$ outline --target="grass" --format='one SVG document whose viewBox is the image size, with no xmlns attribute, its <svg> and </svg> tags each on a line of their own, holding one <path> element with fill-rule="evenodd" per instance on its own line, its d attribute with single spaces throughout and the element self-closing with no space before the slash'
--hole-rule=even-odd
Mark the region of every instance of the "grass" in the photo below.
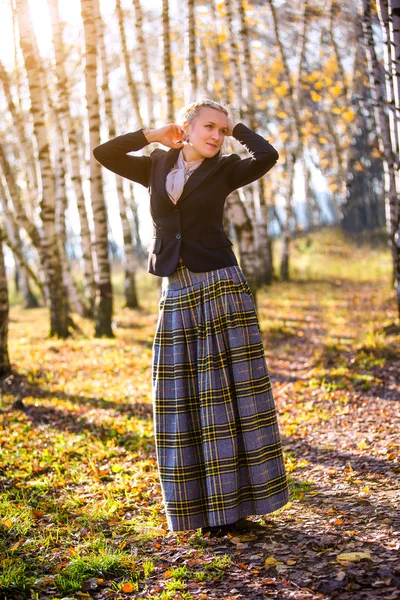
<svg viewBox="0 0 400 600">
<path fill-rule="evenodd" d="M 189 584 L 222 580 L 241 557 L 229 554 L 208 558 L 206 540 L 198 533 L 171 536 L 168 532 L 158 479 L 152 418 L 151 379 L 151 345 L 156 322 L 159 284 L 156 278 L 142 272 L 138 277 L 138 288 L 143 307 L 135 311 L 123 309 L 122 273 L 115 273 L 115 296 L 114 339 L 93 339 L 93 323 L 74 315 L 81 332 L 64 341 L 48 338 L 48 309 L 42 308 L 27 311 L 20 308 L 20 298 L 11 285 L 9 351 L 15 373 L 3 382 L 0 403 L 2 422 L 0 430 L 0 591 L 6 598 L 66 597 L 107 589 L 121 598 L 147 588 L 149 600 L 192 599 Z M 380 382 L 380 370 L 399 357 L 399 332 L 391 326 L 397 320 L 393 292 L 390 285 L 390 254 L 383 242 L 371 247 L 358 244 L 337 231 L 325 230 L 294 241 L 292 264 L 293 282 L 276 283 L 259 293 L 259 310 L 268 361 L 275 360 L 274 383 L 283 438 L 301 437 L 305 427 L 317 426 L 344 410 L 349 399 L 343 392 L 369 389 Z M 284 449 L 293 506 L 303 502 L 315 483 L 301 477 L 307 461 L 289 449 Z M 191 558 L 170 566 L 158 555 L 163 547 L 170 548 L 173 543 L 176 552 L 189 552 Z M 308 377 L 296 377 L 295 361 L 309 361 Z M 292 381 L 295 394 L 286 402 L 284 391 L 287 380 Z M 13 410 L 12 404 L 21 398 L 26 410 Z"/>
</svg>

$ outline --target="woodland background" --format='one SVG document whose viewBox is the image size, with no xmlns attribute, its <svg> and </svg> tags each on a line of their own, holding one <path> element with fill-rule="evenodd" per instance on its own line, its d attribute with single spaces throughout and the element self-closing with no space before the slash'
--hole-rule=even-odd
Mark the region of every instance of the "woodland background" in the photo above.
<svg viewBox="0 0 400 600">
<path fill-rule="evenodd" d="M 0 485 L 0 589 L 6 598 L 140 597 L 152 600 L 206 598 L 397 598 L 400 581 L 398 500 L 399 442 L 400 177 L 399 172 L 400 106 L 400 0 L 291 1 L 189 0 L 183 2 L 127 0 L 48 0 L 39 26 L 36 0 L 2 0 L 12 41 L 0 57 L 0 131 L 0 368 L 1 372 Z M 261 180 L 230 195 L 226 203 L 225 226 L 256 299 L 276 399 L 292 501 L 281 510 L 260 520 L 266 531 L 216 541 L 191 531 L 181 535 L 168 533 L 158 484 L 151 414 L 150 364 L 160 280 L 146 273 L 146 190 L 104 170 L 90 153 L 102 141 L 144 126 L 156 127 L 176 119 L 180 106 L 201 96 L 228 101 L 235 117 L 267 137 L 281 155 L 276 167 Z M 225 150 L 247 155 L 241 145 L 228 138 Z"/>
</svg>

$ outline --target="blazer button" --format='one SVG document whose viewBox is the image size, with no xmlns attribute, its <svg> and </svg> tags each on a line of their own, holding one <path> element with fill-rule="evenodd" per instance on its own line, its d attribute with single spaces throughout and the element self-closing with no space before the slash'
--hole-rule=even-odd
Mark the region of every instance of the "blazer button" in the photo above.
<svg viewBox="0 0 400 600">
<path fill-rule="evenodd" d="M 181 239 L 181 234 L 179 233 L 176 234 L 176 239 L 179 239 L 177 240 Z"/>
</svg>

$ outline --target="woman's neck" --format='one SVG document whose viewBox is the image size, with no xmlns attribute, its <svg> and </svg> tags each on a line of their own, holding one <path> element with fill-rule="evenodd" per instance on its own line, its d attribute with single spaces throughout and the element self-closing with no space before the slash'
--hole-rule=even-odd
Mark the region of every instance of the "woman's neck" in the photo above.
<svg viewBox="0 0 400 600">
<path fill-rule="evenodd" d="M 182 154 L 184 161 L 189 162 L 197 161 L 205 158 L 205 157 L 199 154 L 190 144 L 186 144 L 182 149 Z"/>
</svg>

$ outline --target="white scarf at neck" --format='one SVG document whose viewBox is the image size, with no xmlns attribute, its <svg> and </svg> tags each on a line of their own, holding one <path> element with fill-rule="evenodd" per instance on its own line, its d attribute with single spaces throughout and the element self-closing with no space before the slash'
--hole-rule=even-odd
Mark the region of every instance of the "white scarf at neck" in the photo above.
<svg viewBox="0 0 400 600">
<path fill-rule="evenodd" d="M 166 180 L 166 189 L 169 196 L 175 204 L 181 195 L 186 182 L 195 169 L 203 162 L 204 158 L 194 161 L 184 161 L 182 149 L 179 153 L 177 161 L 174 168 L 168 173 Z"/>
</svg>

